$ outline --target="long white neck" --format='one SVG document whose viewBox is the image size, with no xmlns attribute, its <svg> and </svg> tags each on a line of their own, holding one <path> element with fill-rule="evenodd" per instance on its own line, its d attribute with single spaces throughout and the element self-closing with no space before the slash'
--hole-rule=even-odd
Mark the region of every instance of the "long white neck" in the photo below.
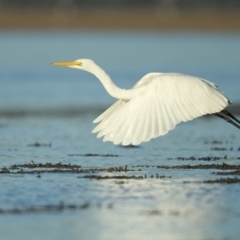
<svg viewBox="0 0 240 240">
<path fill-rule="evenodd" d="M 116 86 L 112 81 L 105 71 L 98 66 L 97 65 L 93 65 L 93 66 L 86 71 L 88 71 L 96 76 L 100 81 L 103 85 L 107 92 L 113 97 L 118 99 L 129 100 L 131 99 L 140 93 L 145 89 L 145 86 L 143 87 L 133 89 L 125 90 L 127 89 L 122 89 Z"/>
</svg>

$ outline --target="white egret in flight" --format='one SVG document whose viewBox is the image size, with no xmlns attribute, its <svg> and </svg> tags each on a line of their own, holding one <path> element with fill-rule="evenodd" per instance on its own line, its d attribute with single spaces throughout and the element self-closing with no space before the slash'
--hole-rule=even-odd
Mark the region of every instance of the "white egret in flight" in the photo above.
<svg viewBox="0 0 240 240">
<path fill-rule="evenodd" d="M 240 121 L 225 109 L 231 102 L 223 93 L 219 91 L 214 83 L 197 77 L 176 73 L 159 73 L 157 72 L 149 73 L 142 78 L 129 90 L 118 88 L 104 71 L 90 59 L 80 59 L 70 62 L 55 62 L 51 65 L 58 66 L 64 66 L 84 70 L 93 74 L 99 79 L 108 93 L 113 97 L 118 99 L 114 104 L 92 122 L 99 123 L 92 131 L 94 133 L 98 132 L 97 138 L 104 136 L 103 141 L 110 141 L 115 144 L 130 145 L 137 145 L 141 143 L 166 134 L 181 122 L 185 122 L 207 114 L 214 114 L 230 123 L 240 129 Z"/>
</svg>

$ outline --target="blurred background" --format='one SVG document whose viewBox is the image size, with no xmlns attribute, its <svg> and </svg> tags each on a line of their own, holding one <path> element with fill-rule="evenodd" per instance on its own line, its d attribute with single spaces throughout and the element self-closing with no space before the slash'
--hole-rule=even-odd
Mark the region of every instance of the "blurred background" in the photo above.
<svg viewBox="0 0 240 240">
<path fill-rule="evenodd" d="M 92 75 L 78 71 L 53 67 L 49 64 L 54 61 L 74 60 L 80 58 L 90 58 L 107 71 L 119 87 L 129 88 L 145 74 L 152 71 L 167 72 L 181 72 L 205 78 L 217 83 L 236 104 L 240 99 L 238 91 L 240 75 L 239 59 L 240 53 L 240 2 L 236 0 L 123 0 L 44 0 L 40 1 L 28 0 L 0 0 L 0 87 L 0 115 L 27 114 L 54 114 L 60 111 L 64 114 L 73 114 L 88 109 L 106 109 L 113 101 Z M 234 108 L 235 113 L 239 108 Z"/>
<path fill-rule="evenodd" d="M 29 0 L 18 1 L 16 0 L 0 0 L 0 27 L 57 27 L 84 27 L 82 28 L 91 27 L 96 28 L 100 27 L 121 28 L 191 28 L 207 28 L 228 29 L 240 29 L 239 13 L 240 3 L 238 0 L 147 0 L 125 0 L 121 1 L 117 0 L 48 0 L 39 1 Z"/>
</svg>

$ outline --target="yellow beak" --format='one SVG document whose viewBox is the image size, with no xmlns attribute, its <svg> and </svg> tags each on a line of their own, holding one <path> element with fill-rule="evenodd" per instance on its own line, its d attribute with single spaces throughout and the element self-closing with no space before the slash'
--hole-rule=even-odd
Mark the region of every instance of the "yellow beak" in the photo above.
<svg viewBox="0 0 240 240">
<path fill-rule="evenodd" d="M 54 66 L 64 66 L 68 67 L 76 65 L 80 65 L 82 64 L 74 61 L 70 61 L 68 62 L 56 62 L 50 63 Z"/>
</svg>

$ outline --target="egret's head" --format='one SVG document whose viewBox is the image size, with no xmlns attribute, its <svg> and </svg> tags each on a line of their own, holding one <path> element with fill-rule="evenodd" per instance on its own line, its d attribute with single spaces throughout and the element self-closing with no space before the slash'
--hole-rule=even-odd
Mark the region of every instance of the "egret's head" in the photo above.
<svg viewBox="0 0 240 240">
<path fill-rule="evenodd" d="M 83 70 L 89 71 L 92 66 L 95 65 L 93 61 L 89 59 L 77 59 L 79 60 L 64 62 L 54 62 L 51 64 L 55 66 L 59 66 L 75 68 Z"/>
</svg>

